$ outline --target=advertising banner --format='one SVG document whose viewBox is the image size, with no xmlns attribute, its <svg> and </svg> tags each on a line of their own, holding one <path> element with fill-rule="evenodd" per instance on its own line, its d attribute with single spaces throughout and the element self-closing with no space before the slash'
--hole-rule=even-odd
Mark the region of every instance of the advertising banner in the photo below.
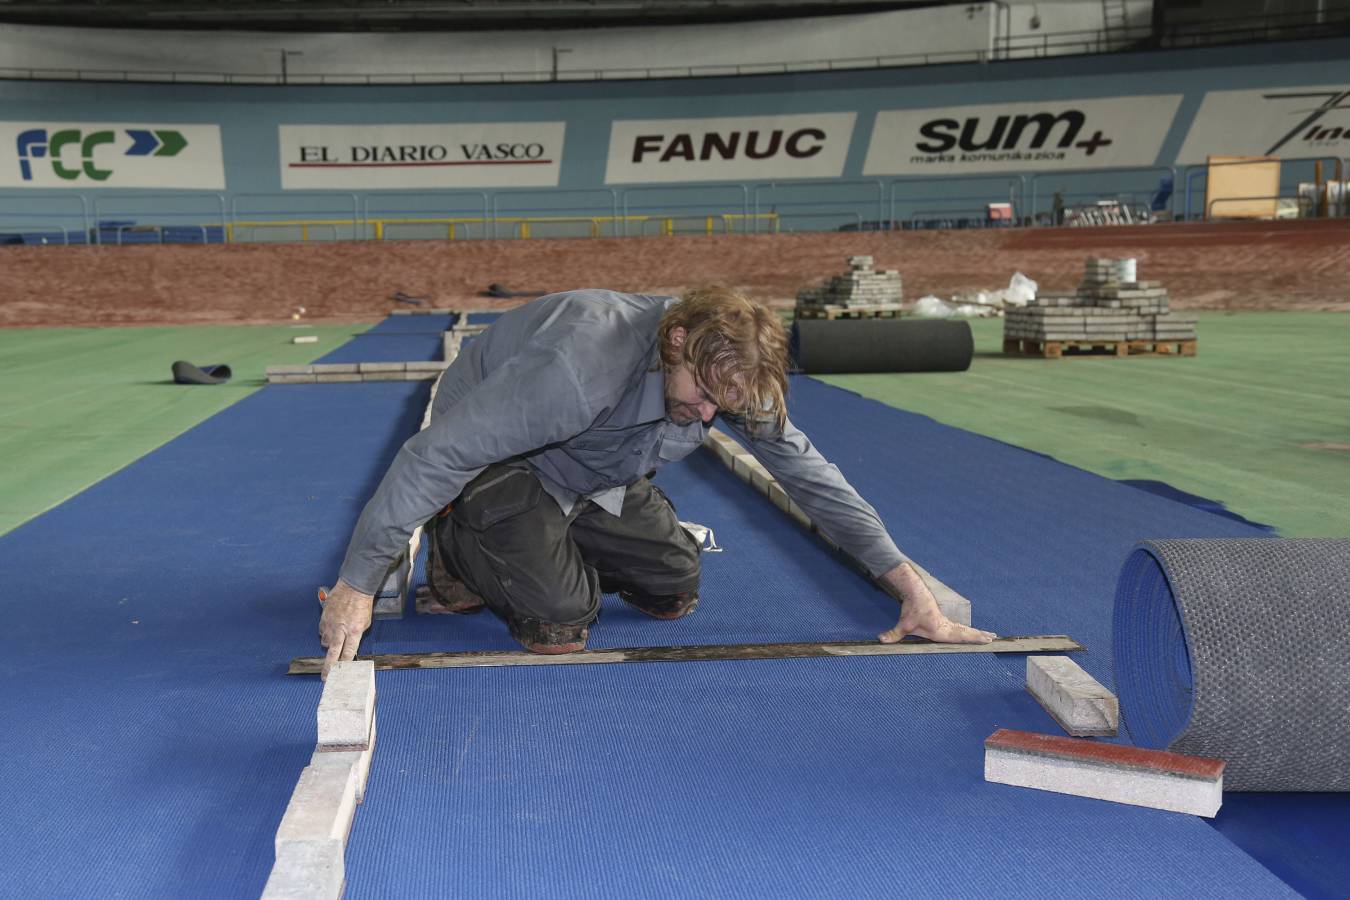
<svg viewBox="0 0 1350 900">
<path fill-rule="evenodd" d="M 856 112 L 773 116 L 654 120 L 617 120 L 612 123 L 606 178 L 606 184 L 656 183 L 839 177 L 843 171 L 856 117 Z"/>
<path fill-rule="evenodd" d="M 281 179 L 282 189 L 333 189 L 342 190 L 401 189 L 447 190 L 465 188 L 545 187 L 558 185 L 565 130 L 564 122 L 520 122 L 512 123 L 482 123 L 342 125 L 279 125 Z"/>
<path fill-rule="evenodd" d="M 5 122 L 0 122 L 0 186 L 10 188 L 125 188 L 225 190 L 225 181 L 219 125 L 175 125 L 135 123 Z"/>
<path fill-rule="evenodd" d="M 1182 164 L 1204 163 L 1209 155 L 1242 156 L 1270 156 L 1289 158 L 1350 156 L 1350 83 L 1341 85 L 1210 92 L 1204 98 L 1180 151 L 1178 162 Z"/>
<path fill-rule="evenodd" d="M 982 173 L 1153 166 L 1182 99 L 1180 94 L 891 110 L 878 112 L 864 165 L 864 176 L 905 175 L 956 175 Z"/>
</svg>

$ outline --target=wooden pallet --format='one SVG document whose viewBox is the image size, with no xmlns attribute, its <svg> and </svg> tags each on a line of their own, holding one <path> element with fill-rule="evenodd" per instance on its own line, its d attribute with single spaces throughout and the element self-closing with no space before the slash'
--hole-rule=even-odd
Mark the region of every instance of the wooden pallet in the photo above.
<svg viewBox="0 0 1350 900">
<path fill-rule="evenodd" d="M 1025 355 L 1054 359 L 1066 356 L 1107 355 L 1119 357 L 1132 356 L 1177 356 L 1192 357 L 1197 355 L 1197 339 L 1173 340 L 1134 340 L 1106 341 L 1089 339 L 1068 341 L 1063 340 L 1047 341 L 1028 339 L 1004 338 L 1003 349 L 1004 354 Z"/>
<path fill-rule="evenodd" d="M 901 304 L 886 304 L 856 305 L 847 306 L 839 305 L 809 306 L 798 307 L 796 311 L 797 318 L 804 319 L 873 318 L 898 318 L 901 314 Z"/>
</svg>

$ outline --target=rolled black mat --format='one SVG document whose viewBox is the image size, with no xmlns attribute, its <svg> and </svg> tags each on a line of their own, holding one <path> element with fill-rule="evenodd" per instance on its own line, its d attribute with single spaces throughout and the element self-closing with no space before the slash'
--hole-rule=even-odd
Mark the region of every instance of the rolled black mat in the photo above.
<svg viewBox="0 0 1350 900">
<path fill-rule="evenodd" d="M 1123 724 L 1134 745 L 1224 759 L 1226 791 L 1350 791 L 1350 540 L 1270 539 L 1151 540 L 1138 546 L 1127 559 L 1118 582 L 1113 618 L 1114 670 Z"/>
<path fill-rule="evenodd" d="M 799 365 L 808 374 L 963 371 L 969 368 L 973 355 L 973 338 L 968 322 L 948 320 L 872 319 L 803 319 L 796 322 L 796 354 Z"/>
<path fill-rule="evenodd" d="M 537 298 L 550 293 L 546 291 L 513 290 L 500 283 L 491 283 L 486 291 L 482 292 L 480 295 L 497 298 L 515 298 L 520 297 Z"/>
<path fill-rule="evenodd" d="M 171 367 L 174 382 L 178 384 L 201 384 L 206 385 L 221 384 L 229 381 L 232 376 L 232 371 L 228 365 L 222 364 L 213 364 L 198 366 L 188 362 L 180 360 L 173 363 Z"/>
</svg>

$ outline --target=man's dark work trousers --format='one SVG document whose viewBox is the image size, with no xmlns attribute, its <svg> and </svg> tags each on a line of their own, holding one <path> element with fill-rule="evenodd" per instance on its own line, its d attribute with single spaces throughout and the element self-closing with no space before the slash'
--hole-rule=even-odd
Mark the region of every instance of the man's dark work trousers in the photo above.
<svg viewBox="0 0 1350 900">
<path fill-rule="evenodd" d="M 586 624 L 597 618 L 602 592 L 631 591 L 656 597 L 697 591 L 700 573 L 699 547 L 679 523 L 674 510 L 664 495 L 645 476 L 627 487 L 621 515 L 617 517 L 587 500 L 580 500 L 566 517 L 530 470 L 495 463 L 470 482 L 453 504 L 450 515 L 437 521 L 434 533 L 447 567 L 502 618 L 527 617 L 558 624 Z"/>
</svg>

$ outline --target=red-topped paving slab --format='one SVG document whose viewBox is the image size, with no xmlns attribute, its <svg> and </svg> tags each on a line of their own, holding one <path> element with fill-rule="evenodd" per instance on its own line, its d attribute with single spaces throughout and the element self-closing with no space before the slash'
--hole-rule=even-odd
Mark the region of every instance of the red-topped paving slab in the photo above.
<svg viewBox="0 0 1350 900">
<path fill-rule="evenodd" d="M 1043 734 L 1010 729 L 999 729 L 985 741 L 985 748 L 1060 758 L 1085 763 L 1094 763 L 1122 768 L 1144 770 L 1181 777 L 1213 781 L 1221 777 L 1225 764 L 1222 760 L 1178 754 L 1166 751 L 1131 747 L 1060 736 Z"/>
</svg>

